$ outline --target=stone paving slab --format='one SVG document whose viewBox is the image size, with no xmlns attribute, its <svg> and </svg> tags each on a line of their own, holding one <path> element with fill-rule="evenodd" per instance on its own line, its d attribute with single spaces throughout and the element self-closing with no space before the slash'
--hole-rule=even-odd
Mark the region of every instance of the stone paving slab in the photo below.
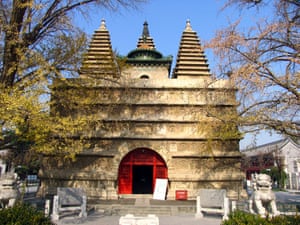
<svg viewBox="0 0 300 225">
<path fill-rule="evenodd" d="M 159 220 L 159 225 L 200 225 L 198 224 L 207 225 L 220 225 L 222 220 L 221 217 L 207 216 L 203 218 L 196 218 L 193 216 L 158 216 Z M 58 225 L 78 224 L 87 225 L 119 225 L 119 222 L 120 216 L 107 216 L 103 214 L 96 212 L 95 213 L 91 213 L 86 219 L 81 219 L 73 217 L 74 218 L 70 217 L 62 218 L 62 219 L 58 221 L 53 221 Z"/>
</svg>

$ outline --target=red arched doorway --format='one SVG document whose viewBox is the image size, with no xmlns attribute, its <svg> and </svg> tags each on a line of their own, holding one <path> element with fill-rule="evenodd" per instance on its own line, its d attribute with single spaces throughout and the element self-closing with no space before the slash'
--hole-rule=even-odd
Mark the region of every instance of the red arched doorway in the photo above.
<svg viewBox="0 0 300 225">
<path fill-rule="evenodd" d="M 118 183 L 118 194 L 152 194 L 154 189 L 155 181 L 156 178 L 167 178 L 167 168 L 165 163 L 161 156 L 154 151 L 147 149 L 143 148 L 139 148 L 128 153 L 122 160 L 119 166 Z"/>
</svg>

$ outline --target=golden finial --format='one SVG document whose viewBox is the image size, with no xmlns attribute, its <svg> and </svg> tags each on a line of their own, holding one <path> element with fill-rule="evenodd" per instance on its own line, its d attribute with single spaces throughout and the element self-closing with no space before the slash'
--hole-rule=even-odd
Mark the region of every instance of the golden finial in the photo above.
<svg viewBox="0 0 300 225">
<path fill-rule="evenodd" d="M 106 30 L 106 26 L 105 21 L 103 18 L 101 21 L 101 24 L 99 29 L 102 30 Z"/>
<path fill-rule="evenodd" d="M 189 18 L 186 22 L 185 32 L 186 31 L 192 31 L 192 27 L 191 26 Z"/>
</svg>

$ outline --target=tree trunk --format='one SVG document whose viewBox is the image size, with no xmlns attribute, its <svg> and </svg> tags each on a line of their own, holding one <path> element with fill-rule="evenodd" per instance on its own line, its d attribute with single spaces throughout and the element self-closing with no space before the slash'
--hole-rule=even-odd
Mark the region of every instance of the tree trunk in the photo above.
<svg viewBox="0 0 300 225">
<path fill-rule="evenodd" d="M 17 74 L 20 57 L 22 50 L 22 42 L 20 38 L 20 34 L 22 29 L 23 22 L 26 11 L 30 4 L 31 0 L 14 0 L 13 3 L 12 15 L 8 26 L 3 29 L 6 29 L 6 34 L 4 42 L 3 70 L 0 76 L 0 81 L 4 87 L 8 87 L 13 86 L 16 75 Z"/>
</svg>

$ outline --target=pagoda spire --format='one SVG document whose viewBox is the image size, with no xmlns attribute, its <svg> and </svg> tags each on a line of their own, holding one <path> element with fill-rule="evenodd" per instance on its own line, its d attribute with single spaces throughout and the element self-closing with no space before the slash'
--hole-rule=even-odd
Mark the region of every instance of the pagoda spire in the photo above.
<svg viewBox="0 0 300 225">
<path fill-rule="evenodd" d="M 204 51 L 200 43 L 197 33 L 193 30 L 189 19 L 188 21 L 187 19 L 185 28 L 182 34 L 178 53 L 175 68 L 174 67 L 172 78 L 189 78 L 202 76 L 200 77 L 206 77 L 211 76 L 210 70 L 207 61 Z"/>
<path fill-rule="evenodd" d="M 189 18 L 186 22 L 186 23 L 185 31 L 189 32 L 187 31 L 193 31 L 191 25 Z"/>
<path fill-rule="evenodd" d="M 82 66 L 80 70 L 80 77 L 100 78 L 109 76 L 110 77 L 114 77 L 118 76 L 117 67 L 112 49 L 109 31 L 107 30 L 105 21 L 106 20 L 102 19 L 100 26 L 94 33 L 87 52 L 83 59 Z"/>
<path fill-rule="evenodd" d="M 99 29 L 99 30 L 106 31 L 107 30 L 106 25 L 106 23 L 104 19 L 102 19 L 101 22 Z"/>
<path fill-rule="evenodd" d="M 148 27 L 148 23 L 145 21 L 143 25 L 143 30 L 142 37 L 145 38 L 150 37 L 149 28 Z"/>
<path fill-rule="evenodd" d="M 150 34 L 147 21 L 145 21 L 143 25 L 143 31 L 141 36 L 138 41 L 137 48 L 140 49 L 155 49 L 155 45 L 153 39 L 150 35 Z"/>
</svg>

